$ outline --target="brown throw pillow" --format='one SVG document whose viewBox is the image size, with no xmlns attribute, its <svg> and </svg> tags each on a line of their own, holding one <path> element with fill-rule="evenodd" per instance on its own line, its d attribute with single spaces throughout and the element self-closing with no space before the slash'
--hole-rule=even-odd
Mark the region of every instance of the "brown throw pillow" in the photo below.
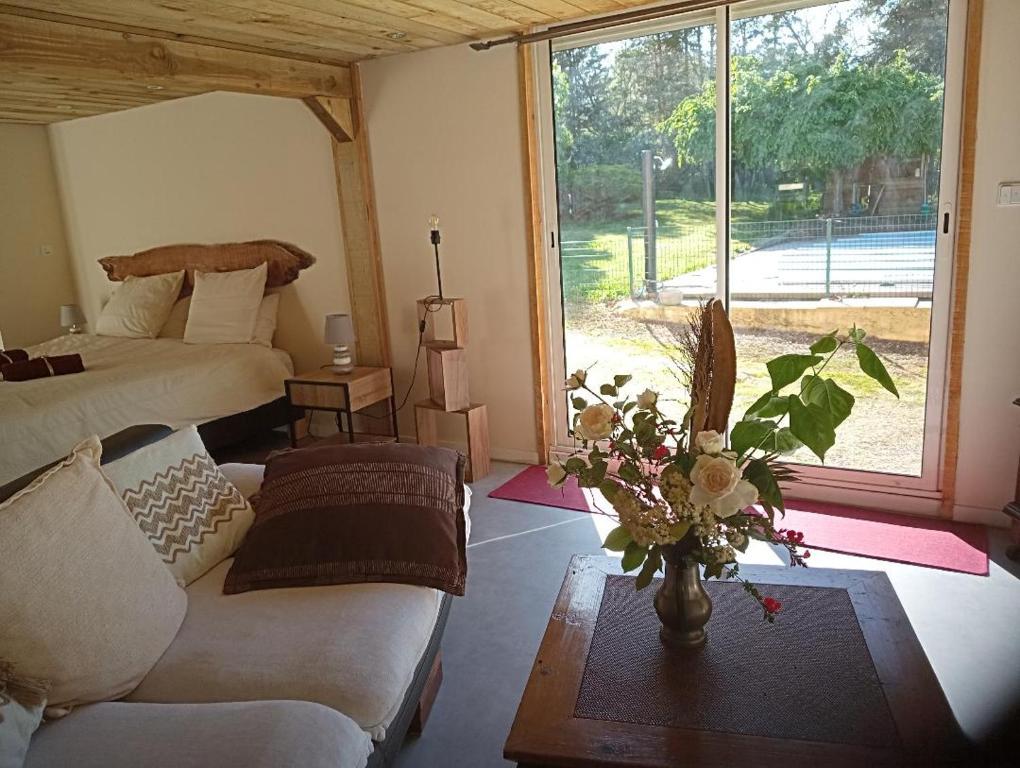
<svg viewBox="0 0 1020 768">
<path fill-rule="evenodd" d="M 464 457 L 449 449 L 398 444 L 330 445 L 283 451 L 269 457 L 261 490 L 252 499 L 256 519 L 236 556 L 224 583 L 224 594 L 269 588 L 369 582 L 396 582 L 431 587 L 457 595 L 464 595 L 466 572 L 464 500 Z"/>
</svg>

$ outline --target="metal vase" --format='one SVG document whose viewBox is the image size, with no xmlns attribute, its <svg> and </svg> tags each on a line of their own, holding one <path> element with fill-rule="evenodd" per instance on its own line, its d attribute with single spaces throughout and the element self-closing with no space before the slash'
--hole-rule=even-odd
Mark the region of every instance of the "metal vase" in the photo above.
<svg viewBox="0 0 1020 768">
<path fill-rule="evenodd" d="M 669 648 L 690 649 L 702 646 L 707 640 L 706 625 L 712 613 L 712 602 L 702 583 L 699 565 L 694 559 L 686 556 L 683 548 L 677 545 L 670 545 L 662 548 L 665 570 L 664 578 L 654 598 L 654 606 L 661 622 L 660 639 Z"/>
</svg>

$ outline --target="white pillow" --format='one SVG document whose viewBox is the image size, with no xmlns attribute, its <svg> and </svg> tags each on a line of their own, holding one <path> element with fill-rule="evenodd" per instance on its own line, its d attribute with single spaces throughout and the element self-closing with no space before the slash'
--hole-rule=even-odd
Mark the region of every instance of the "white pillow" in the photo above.
<svg viewBox="0 0 1020 768">
<path fill-rule="evenodd" d="M 160 658 L 177 633 L 187 610 L 187 597 L 131 517 L 123 501 L 98 466 L 102 447 L 94 436 L 76 446 L 70 456 L 0 505 L 0 662 L 9 662 L 21 676 L 49 681 L 48 706 L 59 709 L 90 702 L 117 699 L 132 691 Z"/>
<path fill-rule="evenodd" d="M 264 294 L 268 266 L 264 263 L 253 269 L 214 273 L 195 272 L 195 283 L 184 334 L 184 343 L 249 343 L 253 336 L 258 310 Z"/>
<path fill-rule="evenodd" d="M 131 514 L 181 586 L 186 586 L 234 553 L 254 521 L 254 512 L 240 492 L 219 469 L 208 453 L 195 427 L 191 426 L 105 465 L 103 469 L 123 498 Z"/>
<path fill-rule="evenodd" d="M 276 329 L 279 303 L 279 294 L 267 294 L 260 303 L 251 342 L 257 344 L 271 348 Z M 183 339 L 190 308 L 191 297 L 189 296 L 177 301 L 158 337 L 163 338 Z"/>
<path fill-rule="evenodd" d="M 36 731 L 42 719 L 45 702 L 32 706 L 26 706 L 0 692 L 0 768 L 22 768 L 29 746 L 32 734 Z"/>
<path fill-rule="evenodd" d="M 116 289 L 97 319 L 95 329 L 96 335 L 136 338 L 155 338 L 164 325 L 179 294 L 184 277 L 183 271 L 145 277 L 130 276 Z"/>
<path fill-rule="evenodd" d="M 279 294 L 267 294 L 262 300 L 259 308 L 251 342 L 260 345 L 271 348 L 273 344 L 273 339 L 277 325 L 277 318 L 280 298 Z"/>
</svg>

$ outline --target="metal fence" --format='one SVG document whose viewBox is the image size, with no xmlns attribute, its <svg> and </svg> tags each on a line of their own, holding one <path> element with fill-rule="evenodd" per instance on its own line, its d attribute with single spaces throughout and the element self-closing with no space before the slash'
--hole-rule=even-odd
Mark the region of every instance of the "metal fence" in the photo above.
<svg viewBox="0 0 1020 768">
<path fill-rule="evenodd" d="M 855 297 L 903 297 L 930 299 L 934 273 L 936 214 L 903 215 L 731 223 L 730 285 L 733 298 L 755 300 L 809 299 L 830 296 Z M 588 241 L 563 241 L 560 248 L 564 297 L 571 302 L 676 293 L 698 298 L 715 294 L 716 235 L 714 224 L 704 224 L 687 227 L 656 227 L 654 260 L 649 258 L 645 227 L 632 227 Z"/>
</svg>

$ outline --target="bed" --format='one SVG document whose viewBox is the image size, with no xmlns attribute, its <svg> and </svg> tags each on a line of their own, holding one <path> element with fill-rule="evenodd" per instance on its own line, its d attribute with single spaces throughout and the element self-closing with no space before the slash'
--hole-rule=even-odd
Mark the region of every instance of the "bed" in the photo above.
<svg viewBox="0 0 1020 768">
<path fill-rule="evenodd" d="M 75 442 L 90 435 L 108 436 L 134 424 L 160 423 L 176 429 L 189 424 L 205 424 L 275 403 L 284 393 L 284 380 L 294 372 L 288 353 L 254 344 L 187 344 L 177 339 L 131 339 L 80 334 L 61 337 L 28 349 L 33 356 L 81 353 L 86 369 L 83 373 L 28 381 L 0 383 L 0 485 L 64 455 Z"/>
<path fill-rule="evenodd" d="M 104 257 L 98 261 L 112 282 L 184 272 L 183 285 L 170 317 L 181 305 L 184 311 L 176 336 L 164 328 L 157 338 L 128 338 L 139 334 L 67 335 L 27 349 L 31 357 L 81 354 L 85 372 L 25 381 L 0 381 L 0 486 L 65 455 L 76 442 L 93 434 L 105 437 L 137 424 L 163 424 L 175 429 L 196 423 L 208 448 L 214 449 L 292 420 L 294 415 L 285 398 L 284 380 L 295 372 L 288 353 L 268 346 L 276 323 L 276 309 L 271 311 L 272 325 L 262 343 L 183 343 L 184 321 L 194 317 L 185 306 L 195 287 L 196 272 L 236 272 L 265 264 L 265 289 L 275 289 L 293 282 L 316 259 L 293 244 L 270 240 L 220 244 L 180 244 L 161 246 L 129 255 Z"/>
</svg>

